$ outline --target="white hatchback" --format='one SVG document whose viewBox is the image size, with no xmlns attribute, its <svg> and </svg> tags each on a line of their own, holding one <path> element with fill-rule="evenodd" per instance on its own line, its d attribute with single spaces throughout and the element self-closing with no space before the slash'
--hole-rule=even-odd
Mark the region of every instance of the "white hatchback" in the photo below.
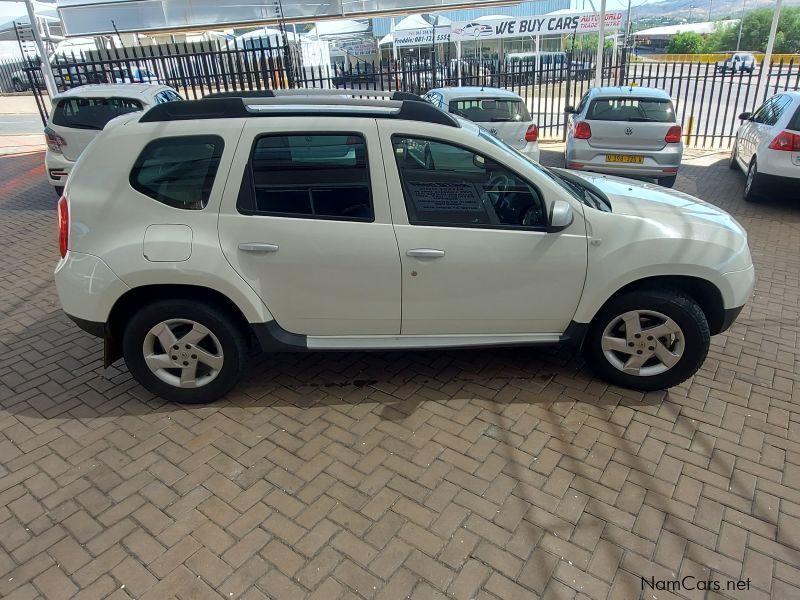
<svg viewBox="0 0 800 600">
<path fill-rule="evenodd" d="M 743 122 L 737 132 L 732 146 L 729 165 L 733 169 L 742 169 L 746 174 L 744 197 L 747 201 L 755 200 L 763 193 L 769 184 L 778 184 L 793 188 L 795 194 L 800 193 L 800 91 L 785 91 L 771 97 L 753 113 L 744 112 L 739 117 Z"/>
<path fill-rule="evenodd" d="M 497 137 L 502 141 L 532 159 L 538 161 L 540 156 L 538 140 L 539 132 L 538 126 L 531 116 L 524 100 L 518 95 L 508 90 L 488 87 L 466 86 L 431 89 L 422 97 L 441 109 L 474 122 Z"/>
<path fill-rule="evenodd" d="M 89 143 L 112 118 L 131 112 L 145 110 L 159 103 L 182 100 L 181 96 L 171 87 L 163 85 L 133 84 L 93 84 L 76 87 L 54 96 L 51 113 L 44 131 L 47 145 L 45 158 L 48 180 L 58 195 L 62 193 L 66 181 L 77 159 Z"/>
<path fill-rule="evenodd" d="M 123 356 L 133 376 L 153 393 L 182 403 L 216 400 L 234 385 L 254 344 L 266 351 L 362 351 L 568 344 L 581 349 L 599 375 L 616 384 L 645 390 L 674 386 L 694 374 L 708 354 L 710 336 L 728 328 L 752 293 L 755 275 L 744 229 L 726 212 L 686 195 L 651 184 L 586 173 L 546 169 L 467 120 L 452 116 L 409 94 L 350 90 L 267 91 L 262 98 L 227 97 L 164 104 L 116 119 L 85 149 L 59 201 L 60 260 L 54 277 L 63 309 L 82 328 L 104 338 L 106 364 Z M 417 151 L 427 145 L 454 158 L 449 164 L 426 163 Z"/>
</svg>

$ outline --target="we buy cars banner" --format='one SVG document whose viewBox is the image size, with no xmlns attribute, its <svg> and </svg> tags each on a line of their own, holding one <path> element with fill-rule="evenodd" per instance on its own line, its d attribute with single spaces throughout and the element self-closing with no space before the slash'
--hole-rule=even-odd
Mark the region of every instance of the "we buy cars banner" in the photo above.
<svg viewBox="0 0 800 600">
<path fill-rule="evenodd" d="M 451 24 L 449 41 L 460 41 L 493 39 L 543 35 L 555 35 L 569 33 L 590 33 L 599 31 L 599 20 L 596 13 L 570 13 L 558 15 L 533 17 L 513 17 L 489 21 L 479 21 L 455 22 Z M 605 23 L 607 29 L 621 28 L 624 12 L 607 12 Z"/>
</svg>

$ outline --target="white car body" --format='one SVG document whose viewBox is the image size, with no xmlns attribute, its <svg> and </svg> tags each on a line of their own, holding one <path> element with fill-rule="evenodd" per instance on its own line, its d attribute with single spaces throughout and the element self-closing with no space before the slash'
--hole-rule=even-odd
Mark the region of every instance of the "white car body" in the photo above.
<svg viewBox="0 0 800 600">
<path fill-rule="evenodd" d="M 264 349 L 323 350 L 381 350 L 548 344 L 582 341 L 584 332 L 622 291 L 661 284 L 696 295 L 712 335 L 728 327 L 753 292 L 754 272 L 744 229 L 724 211 L 687 195 L 614 177 L 560 171 L 556 176 L 467 121 L 450 117 L 419 102 L 406 101 L 368 104 L 366 100 L 316 105 L 312 99 L 231 99 L 169 104 L 118 118 L 89 144 L 67 184 L 60 206 L 62 256 L 54 275 L 63 310 L 82 327 L 106 340 L 106 362 L 114 361 L 125 348 L 142 349 L 137 340 L 126 346 L 129 319 L 157 299 L 192 302 L 203 297 L 253 332 Z M 176 208 L 136 189 L 155 149 L 177 140 L 220 148 L 204 207 Z M 290 160 L 307 165 L 313 175 L 345 181 L 352 167 L 313 172 L 315 161 L 355 161 L 371 174 L 366 183 L 347 183 L 336 199 L 363 194 L 371 200 L 372 215 L 317 217 L 317 207 L 332 191 L 327 183 L 318 189 L 311 175 L 294 186 L 309 190 L 311 214 L 264 209 L 294 193 L 283 179 L 292 173 L 284 167 L 272 176 L 259 176 L 264 162 Z M 495 214 L 480 203 L 493 202 L 496 208 L 527 194 L 543 211 L 531 227 L 496 221 L 420 222 L 420 211 L 430 203 L 448 219 L 452 210 Z M 403 139 L 437 140 L 478 154 L 471 171 L 430 170 L 404 151 Z M 348 140 L 317 155 L 291 152 L 293 142 L 299 150 L 314 137 Z M 476 176 L 502 181 L 497 172 L 519 179 L 519 185 L 478 188 L 463 179 Z M 435 175 L 448 179 L 456 207 L 428 193 L 441 189 L 442 181 L 423 183 Z M 574 189 L 610 200 L 612 213 L 586 205 Z M 156 189 L 167 190 L 172 183 L 168 170 Z M 220 118 L 191 118 L 194 110 Z M 409 200 L 407 189 L 422 186 Z M 295 201 L 305 207 L 305 190 Z"/>
<path fill-rule="evenodd" d="M 757 191 L 764 184 L 772 182 L 793 185 L 796 190 L 800 190 L 800 91 L 785 91 L 774 95 L 753 113 L 742 113 L 745 117 L 736 134 L 731 155 L 731 165 L 740 167 L 747 175 L 745 194 L 748 200 L 752 191 Z"/>
<path fill-rule="evenodd" d="M 717 71 L 726 72 L 739 73 L 746 72 L 751 73 L 755 70 L 756 58 L 752 53 L 746 52 L 737 52 L 723 60 L 716 63 L 715 67 Z"/>
<path fill-rule="evenodd" d="M 538 140 L 538 126 L 529 114 L 523 98 L 508 90 L 496 88 L 477 86 L 465 86 L 461 87 L 436 88 L 430 90 L 422 97 L 444 111 L 454 113 L 453 103 L 486 100 L 496 100 L 517 103 L 524 108 L 519 120 L 501 121 L 485 121 L 473 118 L 467 113 L 457 114 L 474 122 L 526 156 L 538 162 L 540 155 Z M 530 127 L 536 127 L 536 139 L 532 141 L 526 141 L 526 133 Z M 483 114 L 487 111 L 477 110 Z"/>
<path fill-rule="evenodd" d="M 101 118 L 94 127 L 78 127 L 63 115 L 66 109 L 61 104 L 88 98 L 90 103 L 113 98 L 119 105 L 112 114 L 123 114 L 129 109 L 121 107 L 124 103 L 132 107 L 138 106 L 137 110 L 146 110 L 159 103 L 181 99 L 173 88 L 163 85 L 133 84 L 93 84 L 73 88 L 54 96 L 45 132 L 48 140 L 48 146 L 45 156 L 46 168 L 49 182 L 59 192 L 64 187 L 68 177 L 78 158 L 86 147 L 96 136 L 105 124 Z M 66 144 L 54 143 L 59 137 Z"/>
</svg>

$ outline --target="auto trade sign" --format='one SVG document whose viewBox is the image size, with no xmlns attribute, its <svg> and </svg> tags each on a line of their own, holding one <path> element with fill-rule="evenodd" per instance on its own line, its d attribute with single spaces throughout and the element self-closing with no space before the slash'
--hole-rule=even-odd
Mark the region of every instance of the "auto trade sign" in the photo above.
<svg viewBox="0 0 800 600">
<path fill-rule="evenodd" d="M 487 21 L 454 22 L 451 26 L 449 41 L 458 41 L 479 40 L 544 35 L 555 35 L 569 33 L 590 33 L 599 31 L 599 20 L 596 13 L 571 13 L 565 14 L 535 17 L 520 17 Z M 605 28 L 610 29 L 621 28 L 623 12 L 606 12 Z"/>
</svg>

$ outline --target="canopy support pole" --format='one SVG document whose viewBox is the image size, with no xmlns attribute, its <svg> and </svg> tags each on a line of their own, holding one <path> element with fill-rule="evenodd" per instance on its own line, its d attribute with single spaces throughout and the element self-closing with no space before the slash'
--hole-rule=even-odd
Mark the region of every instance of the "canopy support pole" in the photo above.
<svg viewBox="0 0 800 600">
<path fill-rule="evenodd" d="M 601 0 L 600 5 L 600 10 L 598 26 L 598 41 L 596 58 L 595 79 L 595 87 L 602 87 L 602 77 L 603 57 L 605 34 L 606 0 Z"/>
<path fill-rule="evenodd" d="M 766 49 L 762 65 L 762 71 L 759 76 L 758 81 L 759 81 L 756 96 L 756 105 L 760 105 L 762 101 L 762 91 L 764 87 L 768 85 L 768 80 L 771 69 L 771 62 L 780 14 L 782 0 L 776 0 L 776 3 Z"/>
<path fill-rule="evenodd" d="M 40 33 L 32 2 L 31 0 L 25 0 L 25 4 L 27 11 L 33 36 L 41 61 L 41 68 L 43 75 L 45 85 L 49 96 L 51 100 L 58 92 L 51 66 Z"/>
</svg>

